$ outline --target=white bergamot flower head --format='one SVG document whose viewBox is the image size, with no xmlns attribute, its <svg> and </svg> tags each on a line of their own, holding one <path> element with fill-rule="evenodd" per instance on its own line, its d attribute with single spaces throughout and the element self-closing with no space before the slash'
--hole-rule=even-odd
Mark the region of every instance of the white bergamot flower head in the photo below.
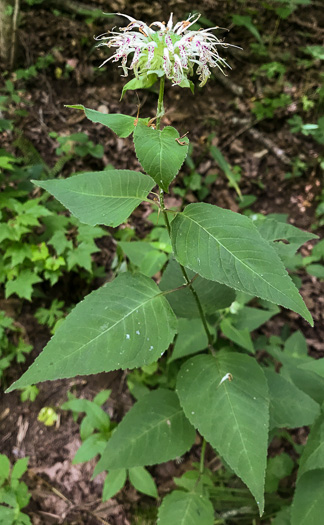
<svg viewBox="0 0 324 525">
<path fill-rule="evenodd" d="M 212 32 L 216 27 L 195 31 L 188 29 L 198 20 L 201 15 L 190 15 L 187 20 L 173 24 L 173 16 L 172 12 L 168 23 L 156 21 L 149 26 L 143 22 L 121 13 L 115 13 L 126 18 L 131 22 L 125 27 L 119 28 L 119 32 L 114 29 L 95 38 L 101 41 L 99 45 L 116 48 L 114 54 L 105 60 L 100 67 L 104 65 L 109 61 L 117 62 L 121 60 L 120 66 L 123 70 L 123 76 L 128 77 L 128 70 L 132 70 L 139 80 L 155 73 L 158 77 L 165 76 L 173 82 L 173 85 L 189 86 L 188 77 L 193 74 L 195 65 L 197 65 L 196 72 L 199 77 L 200 86 L 204 86 L 211 74 L 210 68 L 218 67 L 223 73 L 223 66 L 230 67 L 218 51 L 219 47 L 227 47 L 231 45 L 220 41 Z M 129 55 L 131 56 L 127 66 Z"/>
</svg>

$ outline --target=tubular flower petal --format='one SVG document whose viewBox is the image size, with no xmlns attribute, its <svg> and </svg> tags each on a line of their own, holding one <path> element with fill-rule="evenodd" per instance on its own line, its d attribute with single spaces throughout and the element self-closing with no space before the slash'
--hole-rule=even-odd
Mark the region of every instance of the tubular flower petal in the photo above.
<svg viewBox="0 0 324 525">
<path fill-rule="evenodd" d="M 188 86 L 188 77 L 193 74 L 194 65 L 197 65 L 196 72 L 199 78 L 201 87 L 206 83 L 211 74 L 210 68 L 218 67 L 222 71 L 224 66 L 230 67 L 217 51 L 219 46 L 225 48 L 231 45 L 220 41 L 211 31 L 220 28 L 216 27 L 195 31 L 189 29 L 201 16 L 196 14 L 189 16 L 187 20 L 173 24 L 173 14 L 171 13 L 168 23 L 156 21 L 149 26 L 143 22 L 121 13 L 116 13 L 128 19 L 129 24 L 118 31 L 112 30 L 95 38 L 100 41 L 99 45 L 115 48 L 114 54 L 103 62 L 100 67 L 110 60 L 114 62 L 121 60 L 121 66 L 124 76 L 128 76 L 128 70 L 132 70 L 137 78 L 142 78 L 154 73 L 158 76 L 165 76 L 172 81 L 173 85 L 178 85 L 185 81 L 183 85 Z M 130 54 L 131 56 L 130 65 L 126 66 Z"/>
</svg>

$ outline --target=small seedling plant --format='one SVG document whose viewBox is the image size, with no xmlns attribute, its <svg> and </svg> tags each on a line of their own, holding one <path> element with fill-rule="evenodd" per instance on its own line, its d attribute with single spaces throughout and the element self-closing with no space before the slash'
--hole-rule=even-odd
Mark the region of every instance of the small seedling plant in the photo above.
<svg viewBox="0 0 324 525">
<path fill-rule="evenodd" d="M 137 387 L 137 401 L 110 435 L 93 475 L 106 471 L 112 484 L 122 486 L 127 473 L 135 468 L 148 466 L 178 458 L 191 449 L 199 432 L 201 439 L 201 460 L 192 483 L 184 483 L 164 499 L 159 511 L 159 525 L 214 524 L 214 515 L 205 474 L 205 452 L 207 442 L 218 453 L 225 463 L 246 485 L 255 499 L 261 516 L 264 511 L 264 489 L 268 444 L 275 428 L 313 423 L 320 415 L 321 395 L 316 399 L 296 386 L 295 378 L 307 373 L 322 381 L 304 353 L 299 359 L 277 348 L 273 358 L 260 363 L 249 333 L 258 322 L 243 325 L 252 315 L 249 305 L 239 316 L 237 304 L 246 304 L 255 296 L 263 306 L 261 319 L 269 318 L 278 311 L 276 304 L 292 310 L 313 325 L 312 317 L 285 268 L 284 261 L 295 253 L 301 244 L 316 237 L 272 218 L 263 217 L 256 220 L 217 206 L 201 202 L 190 204 L 181 211 L 168 210 L 165 198 L 188 153 L 189 139 L 171 126 L 162 126 L 165 84 L 170 79 L 173 90 L 177 87 L 193 89 L 192 74 L 197 73 L 202 88 L 210 76 L 212 68 L 228 66 L 218 52 L 228 46 L 214 35 L 215 28 L 195 30 L 198 15 L 192 15 L 187 20 L 174 23 L 172 14 L 167 24 L 155 21 L 151 26 L 122 14 L 129 22 L 127 26 L 100 36 L 100 44 L 116 51 L 104 61 L 119 62 L 125 77 L 131 69 L 135 76 L 123 87 L 123 92 L 150 87 L 160 82 L 156 116 L 144 118 L 120 114 L 104 114 L 80 105 L 68 106 L 83 111 L 88 119 L 106 126 L 121 138 L 131 136 L 142 171 L 120 170 L 81 173 L 62 180 L 34 181 L 37 185 L 49 192 L 84 224 L 119 227 L 144 200 L 155 208 L 167 232 L 168 260 L 159 283 L 149 275 L 136 271 L 121 271 L 115 279 L 89 294 L 68 315 L 37 359 L 9 391 L 39 382 L 116 370 L 141 369 L 132 371 L 129 384 Z M 324 483 L 324 471 L 308 449 L 297 485 L 297 503 L 292 509 L 292 525 L 302 524 L 308 510 L 299 495 L 314 489 L 317 496 Z M 177 372 L 172 380 L 143 380 L 143 372 L 155 371 L 158 361 L 177 361 Z M 297 396 L 308 417 L 292 421 Z M 286 360 L 288 372 L 286 378 L 275 372 L 275 360 Z M 238 346 L 223 345 L 216 339 L 219 329 Z M 85 404 L 80 407 L 77 400 L 70 400 L 65 408 L 87 412 Z M 316 450 L 323 419 L 319 418 L 312 442 Z M 99 439 L 92 426 L 91 433 L 87 431 L 87 440 Z M 320 512 L 317 498 L 310 512 Z M 105 487 L 106 495 L 115 493 L 108 483 Z M 121 249 L 129 250 L 125 241 Z"/>
<path fill-rule="evenodd" d="M 28 505 L 31 495 L 29 494 L 27 485 L 19 480 L 26 471 L 29 459 L 28 457 L 18 459 L 11 469 L 9 460 L 6 455 L 0 454 L 0 523 L 8 525 L 31 525 L 31 519 L 24 513 L 20 510 Z"/>
</svg>

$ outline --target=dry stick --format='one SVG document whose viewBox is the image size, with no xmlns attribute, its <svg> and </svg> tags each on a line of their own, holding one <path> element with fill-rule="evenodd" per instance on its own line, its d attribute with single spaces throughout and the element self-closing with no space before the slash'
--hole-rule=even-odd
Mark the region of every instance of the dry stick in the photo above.
<svg viewBox="0 0 324 525">
<path fill-rule="evenodd" d="M 261 143 L 265 146 L 282 162 L 287 166 L 291 166 L 291 161 L 283 150 L 276 145 L 273 140 L 265 136 L 262 132 L 257 129 L 253 127 L 256 122 L 252 122 L 248 119 L 240 119 L 235 117 L 231 120 L 235 124 L 240 124 L 244 126 L 242 133 L 246 131 L 251 135 L 253 139 Z"/>
</svg>

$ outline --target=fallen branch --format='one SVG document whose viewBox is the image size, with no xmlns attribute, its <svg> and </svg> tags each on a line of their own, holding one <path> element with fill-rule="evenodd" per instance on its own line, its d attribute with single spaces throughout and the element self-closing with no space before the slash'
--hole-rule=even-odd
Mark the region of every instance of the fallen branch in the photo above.
<svg viewBox="0 0 324 525">
<path fill-rule="evenodd" d="M 274 154 L 281 162 L 287 166 L 291 166 L 291 161 L 283 150 L 277 146 L 275 142 L 270 138 L 265 136 L 262 132 L 257 129 L 253 127 L 255 123 L 247 119 L 240 119 L 235 117 L 231 120 L 235 124 L 239 124 L 243 126 L 243 129 L 237 134 L 235 138 L 245 132 L 249 134 L 253 139 L 262 144 Z"/>
</svg>

